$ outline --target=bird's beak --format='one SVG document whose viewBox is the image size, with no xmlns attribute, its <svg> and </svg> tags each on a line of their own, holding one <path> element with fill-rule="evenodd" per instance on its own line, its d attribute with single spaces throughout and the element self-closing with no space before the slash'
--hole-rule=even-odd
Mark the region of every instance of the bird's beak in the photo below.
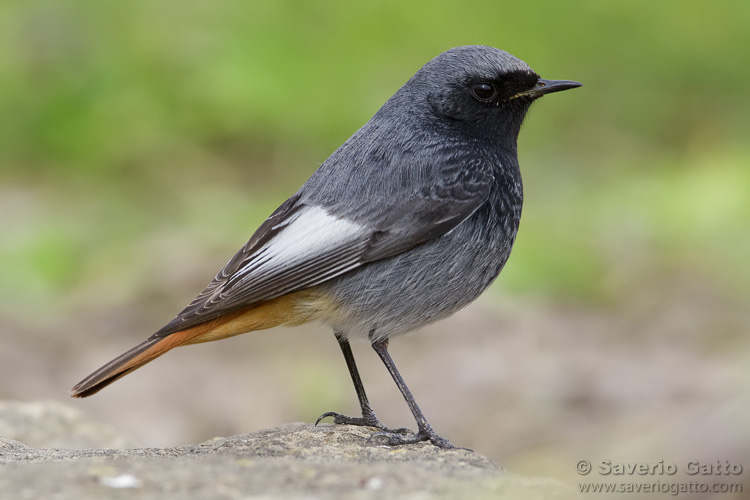
<svg viewBox="0 0 750 500">
<path fill-rule="evenodd" d="M 535 99 L 547 94 L 561 91 L 583 86 L 582 84 L 575 81 L 561 80 L 551 80 L 539 79 L 535 87 L 527 91 L 516 94 L 513 98 L 517 97 L 526 96 Z"/>
</svg>

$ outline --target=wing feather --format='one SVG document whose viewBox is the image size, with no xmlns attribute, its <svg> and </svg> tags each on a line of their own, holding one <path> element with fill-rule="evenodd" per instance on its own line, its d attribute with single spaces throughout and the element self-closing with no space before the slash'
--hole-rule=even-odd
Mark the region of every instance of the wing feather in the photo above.
<svg viewBox="0 0 750 500">
<path fill-rule="evenodd" d="M 283 221 L 279 224 L 261 226 L 254 236 L 201 293 L 176 317 L 154 335 L 161 337 L 202 323 L 234 310 L 313 286 L 362 264 L 362 256 L 370 236 L 363 226 L 327 214 L 325 210 L 319 207 L 302 206 L 291 212 L 292 222 Z M 257 233 L 262 230 L 276 233 L 271 235 Z"/>
<path fill-rule="evenodd" d="M 384 203 L 382 199 L 363 200 L 364 210 L 369 203 L 373 210 L 369 217 L 352 218 L 336 213 L 335 207 L 313 204 L 299 193 L 288 200 L 265 221 L 247 243 L 227 264 L 207 287 L 177 316 L 153 336 L 163 337 L 210 320 L 232 311 L 319 284 L 367 263 L 399 254 L 451 230 L 472 214 L 488 200 L 494 181 L 491 166 L 479 162 L 466 162 L 461 170 L 454 168 L 432 185 L 426 185 L 409 196 Z"/>
</svg>

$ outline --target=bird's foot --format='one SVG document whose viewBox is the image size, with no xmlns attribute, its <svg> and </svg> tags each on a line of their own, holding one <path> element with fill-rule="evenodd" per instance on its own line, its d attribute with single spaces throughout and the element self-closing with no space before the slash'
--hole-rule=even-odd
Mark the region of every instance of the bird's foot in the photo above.
<svg viewBox="0 0 750 500">
<path fill-rule="evenodd" d="M 420 429 L 417 433 L 411 433 L 406 434 L 400 433 L 395 433 L 384 431 L 376 433 L 368 438 L 368 442 L 379 440 L 385 444 L 391 446 L 395 446 L 407 444 L 414 444 L 423 441 L 429 441 L 435 446 L 444 449 L 456 449 L 457 447 L 444 438 L 438 435 L 431 427 L 428 426 Z"/>
<path fill-rule="evenodd" d="M 412 434 L 412 431 L 406 428 L 391 429 L 380 422 L 373 412 L 364 412 L 362 417 L 351 417 L 335 412 L 327 412 L 323 414 L 316 420 L 315 425 L 317 426 L 320 421 L 325 418 L 330 417 L 334 417 L 334 424 L 342 424 L 362 426 L 372 427 L 378 429 L 383 432 L 377 433 L 392 434 L 397 436 L 399 435 Z"/>
</svg>

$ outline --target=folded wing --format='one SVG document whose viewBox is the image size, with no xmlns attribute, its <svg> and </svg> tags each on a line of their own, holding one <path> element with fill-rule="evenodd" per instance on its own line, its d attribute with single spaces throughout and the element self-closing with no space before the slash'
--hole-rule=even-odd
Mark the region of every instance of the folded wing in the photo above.
<svg viewBox="0 0 750 500">
<path fill-rule="evenodd" d="M 399 254 L 453 229 L 487 201 L 494 179 L 491 168 L 479 162 L 449 171 L 432 184 L 412 189 L 410 195 L 393 200 L 362 200 L 362 210 L 372 209 L 372 217 L 349 217 L 336 213 L 336 208 L 302 202 L 302 190 L 288 200 L 265 221 L 248 242 L 227 264 L 207 287 L 176 317 L 152 337 L 159 338 L 211 320 L 226 313 L 316 285 L 367 263 Z"/>
</svg>

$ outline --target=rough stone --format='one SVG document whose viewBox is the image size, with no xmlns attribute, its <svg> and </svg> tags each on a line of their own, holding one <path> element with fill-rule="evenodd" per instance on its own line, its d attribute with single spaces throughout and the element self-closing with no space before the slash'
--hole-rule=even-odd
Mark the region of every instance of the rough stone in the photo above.
<svg viewBox="0 0 750 500">
<path fill-rule="evenodd" d="M 30 402 L 14 401 L 0 401 L 0 437 L 16 440 L 32 446 L 56 448 L 121 448 L 129 446 L 128 441 L 113 426 L 100 423 L 89 418 L 76 408 L 52 401 L 34 401 Z"/>
<path fill-rule="evenodd" d="M 481 455 L 465 449 L 441 450 L 428 443 L 390 447 L 367 441 L 373 430 L 353 426 L 290 424 L 278 428 L 226 438 L 217 438 L 200 444 L 166 448 L 114 449 L 82 449 L 36 448 L 12 439 L 0 438 L 0 499 L 97 499 L 104 498 L 175 499 L 353 499 L 387 498 L 402 499 L 464 498 L 477 499 L 536 499 L 573 498 L 571 489 L 555 480 L 520 476 L 508 472 Z"/>
</svg>

